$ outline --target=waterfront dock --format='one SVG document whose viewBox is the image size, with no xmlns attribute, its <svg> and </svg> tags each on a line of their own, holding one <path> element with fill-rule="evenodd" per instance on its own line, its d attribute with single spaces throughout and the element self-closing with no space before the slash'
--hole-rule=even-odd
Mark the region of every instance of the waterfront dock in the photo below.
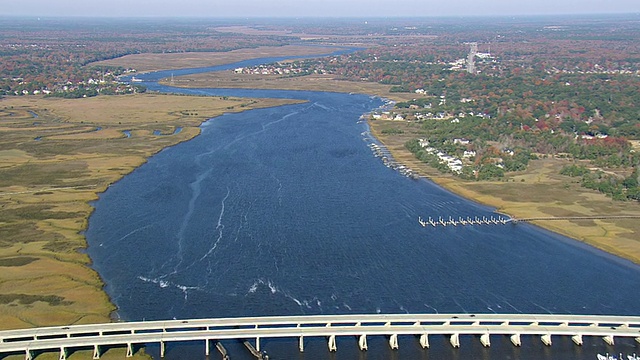
<svg viewBox="0 0 640 360">
<path fill-rule="evenodd" d="M 462 217 L 454 218 L 450 216 L 447 218 L 439 217 L 436 219 L 429 217 L 425 220 L 419 216 L 418 219 L 418 223 L 423 227 L 427 227 L 429 226 L 434 227 L 443 226 L 441 227 L 452 226 L 460 226 L 483 225 L 504 225 L 513 221 L 512 219 L 503 217 L 493 217 L 495 216 L 487 217 L 483 216 L 482 218 L 477 217 L 477 216 L 473 218 L 469 217 Z"/>
</svg>

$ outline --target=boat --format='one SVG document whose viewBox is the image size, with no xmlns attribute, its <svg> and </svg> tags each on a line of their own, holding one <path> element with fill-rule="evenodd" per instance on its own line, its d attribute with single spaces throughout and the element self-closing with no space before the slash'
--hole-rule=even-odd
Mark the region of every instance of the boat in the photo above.
<svg viewBox="0 0 640 360">
<path fill-rule="evenodd" d="M 600 360 L 625 360 L 622 358 L 622 354 L 620 354 L 620 358 L 616 357 L 617 356 L 609 355 L 607 352 L 606 355 L 598 354 L 597 355 L 597 359 Z M 637 360 L 638 358 L 634 355 L 633 357 L 630 355 L 627 356 L 629 360 Z"/>
</svg>

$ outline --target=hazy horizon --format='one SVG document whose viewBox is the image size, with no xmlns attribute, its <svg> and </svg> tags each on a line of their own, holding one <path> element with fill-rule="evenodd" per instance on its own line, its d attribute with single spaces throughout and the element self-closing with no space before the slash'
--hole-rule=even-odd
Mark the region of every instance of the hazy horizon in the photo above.
<svg viewBox="0 0 640 360">
<path fill-rule="evenodd" d="M 350 17 L 354 18 L 371 17 L 439 17 L 462 16 L 499 16 L 621 14 L 640 14 L 640 2 L 627 0 L 611 0 L 604 4 L 599 0 L 543 0 L 523 3 L 509 0 L 492 0 L 481 2 L 469 0 L 461 0 L 445 2 L 410 0 L 397 0 L 393 2 L 378 0 L 310 0 L 303 2 L 292 0 L 276 0 L 269 2 L 254 0 L 239 0 L 233 3 L 207 0 L 185 0 L 181 1 L 155 0 L 86 0 L 82 3 L 75 0 L 22 0 L 5 4 L 0 10 L 0 16 L 59 17 L 63 16 L 84 17 L 207 17 L 211 18 L 320 17 Z"/>
</svg>

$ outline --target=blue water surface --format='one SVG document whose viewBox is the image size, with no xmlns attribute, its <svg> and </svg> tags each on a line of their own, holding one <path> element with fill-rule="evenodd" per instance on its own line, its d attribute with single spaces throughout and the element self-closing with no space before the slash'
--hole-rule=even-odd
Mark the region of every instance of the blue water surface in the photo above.
<svg viewBox="0 0 640 360">
<path fill-rule="evenodd" d="M 164 150 L 100 195 L 86 233 L 89 254 L 123 320 L 305 314 L 377 313 L 544 313 L 636 315 L 640 313 L 640 267 L 631 263 L 556 234 L 525 224 L 421 227 L 417 218 L 496 216 L 492 209 L 461 198 L 423 179 L 413 180 L 387 167 L 371 153 L 367 124 L 357 121 L 362 114 L 383 105 L 383 99 L 362 95 L 268 90 L 178 89 L 148 83 L 153 90 L 217 96 L 273 97 L 304 99 L 306 103 L 222 115 L 203 124 L 201 136 Z M 427 350 L 419 349 L 415 340 L 404 340 L 400 355 L 390 351 L 382 338 L 364 358 L 501 358 L 592 359 L 596 352 L 617 352 L 597 338 L 580 349 L 568 343 L 548 351 L 537 338 L 523 345 L 527 352 L 503 343 L 484 350 L 475 339 L 460 350 L 452 350 L 444 340 Z M 298 358 L 296 342 L 286 344 L 276 340 L 264 346 L 278 358 Z M 315 339 L 302 359 L 328 358 L 324 340 Z M 336 358 L 361 358 L 354 339 L 342 347 Z M 638 352 L 632 342 L 625 344 L 624 352 Z M 174 359 L 186 358 L 183 351 L 167 354 Z M 251 358 L 237 348 L 235 358 Z"/>
</svg>

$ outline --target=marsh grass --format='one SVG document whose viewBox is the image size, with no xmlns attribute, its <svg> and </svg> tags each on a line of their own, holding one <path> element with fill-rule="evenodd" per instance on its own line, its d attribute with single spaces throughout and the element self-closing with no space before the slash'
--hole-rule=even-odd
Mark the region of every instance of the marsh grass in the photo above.
<svg viewBox="0 0 640 360">
<path fill-rule="evenodd" d="M 16 302 L 22 305 L 30 305 L 37 301 L 44 302 L 52 306 L 69 305 L 73 302 L 65 301 L 63 297 L 52 295 L 41 296 L 39 295 L 15 294 L 0 294 L 0 304 L 8 304 Z"/>
<path fill-rule="evenodd" d="M 21 257 L 0 258 L 0 267 L 12 267 L 23 266 L 29 264 L 34 261 L 38 260 L 39 259 L 35 257 L 23 256 L 19 256 Z"/>
<path fill-rule="evenodd" d="M 92 209 L 89 204 L 109 185 L 145 162 L 148 157 L 167 147 L 199 135 L 199 126 L 203 121 L 226 112 L 254 108 L 280 105 L 297 101 L 281 100 L 220 98 L 145 94 L 130 96 L 106 96 L 72 100 L 29 96 L 0 99 L 0 329 L 94 322 L 108 322 L 114 308 L 102 289 L 103 285 L 96 273 L 88 267 L 90 261 L 87 255 L 77 251 L 87 245 L 82 234 Z M 183 129 L 179 134 L 173 134 L 178 126 Z M 124 135 L 124 130 L 131 132 L 131 139 Z M 163 135 L 154 135 L 154 131 L 160 131 Z"/>
<path fill-rule="evenodd" d="M 139 72 L 144 72 L 171 69 L 207 67 L 232 63 L 244 60 L 256 58 L 276 57 L 321 54 L 327 54 L 335 51 L 336 47 L 314 47 L 294 45 L 287 45 L 285 46 L 275 46 L 261 47 L 250 49 L 242 49 L 225 52 L 170 53 L 158 54 L 153 53 L 128 55 L 123 57 L 97 62 L 91 65 L 102 66 L 121 66 L 130 68 L 134 68 Z"/>
<path fill-rule="evenodd" d="M 296 77 L 290 77 L 275 75 L 264 75 L 236 74 L 231 71 L 218 72 L 189 75 L 174 77 L 174 81 L 166 80 L 160 82 L 164 84 L 179 87 L 196 88 L 205 87 L 263 89 L 302 90 L 336 92 L 350 92 L 380 96 L 400 101 L 412 100 L 416 95 L 412 93 L 389 93 L 391 86 L 369 82 L 360 82 L 337 80 L 334 76 L 326 75 L 312 75 Z"/>
</svg>

